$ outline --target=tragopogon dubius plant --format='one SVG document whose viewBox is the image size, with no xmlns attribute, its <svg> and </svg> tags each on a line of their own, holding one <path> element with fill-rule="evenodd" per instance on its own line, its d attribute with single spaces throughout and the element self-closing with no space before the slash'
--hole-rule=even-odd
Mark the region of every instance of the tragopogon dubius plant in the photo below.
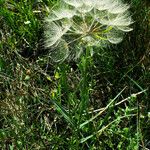
<svg viewBox="0 0 150 150">
<path fill-rule="evenodd" d="M 45 19 L 45 47 L 51 49 L 51 58 L 56 62 L 64 60 L 70 56 L 73 56 L 75 59 L 80 57 L 86 47 L 101 47 L 106 46 L 110 43 L 116 44 L 122 41 L 124 33 L 133 30 L 130 26 L 133 22 L 130 15 L 128 11 L 129 5 L 125 4 L 120 0 L 63 0 L 61 4 L 54 9 L 52 9 L 48 16 Z"/>
</svg>

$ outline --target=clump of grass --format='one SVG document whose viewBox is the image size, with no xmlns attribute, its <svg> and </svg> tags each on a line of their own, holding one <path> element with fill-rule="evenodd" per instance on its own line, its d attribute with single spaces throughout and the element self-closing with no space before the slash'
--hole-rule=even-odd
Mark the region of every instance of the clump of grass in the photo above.
<svg viewBox="0 0 150 150">
<path fill-rule="evenodd" d="M 48 15 L 48 9 L 55 5 L 57 1 L 39 1 L 35 2 L 21 1 L 13 1 L 1 1 L 0 4 L 4 7 L 0 7 L 0 93 L 0 149 L 93 149 L 145 149 L 150 147 L 149 142 L 149 114 L 150 110 L 149 99 L 149 59 L 148 55 L 149 45 L 148 40 L 149 34 L 149 15 L 148 2 L 144 2 L 139 0 L 132 0 L 131 5 L 131 10 L 133 13 L 133 20 L 135 21 L 133 25 L 134 30 L 130 33 L 126 35 L 124 41 L 118 45 L 107 47 L 99 50 L 99 48 L 95 49 L 96 53 L 91 57 L 84 56 L 78 61 L 74 61 L 52 64 L 45 51 L 40 50 L 39 43 L 40 36 L 43 30 L 42 27 L 43 17 Z M 35 51 L 38 55 L 35 57 L 34 53 Z"/>
</svg>

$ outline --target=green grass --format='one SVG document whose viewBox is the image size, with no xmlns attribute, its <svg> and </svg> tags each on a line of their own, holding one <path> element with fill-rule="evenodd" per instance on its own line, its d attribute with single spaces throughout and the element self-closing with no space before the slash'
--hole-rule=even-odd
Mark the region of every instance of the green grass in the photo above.
<svg viewBox="0 0 150 150">
<path fill-rule="evenodd" d="M 150 101 L 149 97 L 150 77 L 150 58 L 149 54 L 150 50 L 150 44 L 149 40 L 150 34 L 150 4 L 148 0 L 125 0 L 131 4 L 131 11 L 135 22 L 133 25 L 134 30 L 125 36 L 124 41 L 118 45 L 105 49 L 99 50 L 91 57 L 83 57 L 76 62 L 64 62 L 61 64 L 53 64 L 48 56 L 49 52 L 43 48 L 43 18 L 48 14 L 48 10 L 57 2 L 50 0 L 33 0 L 29 1 L 25 0 L 16 1 L 10 0 L 0 0 L 0 9 L 0 149 L 4 150 L 8 149 L 13 150 L 31 150 L 36 149 L 67 150 L 103 150 L 108 149 L 117 150 L 136 150 L 141 149 L 145 150 L 150 149 L 150 137 L 149 133 L 150 129 Z"/>
</svg>

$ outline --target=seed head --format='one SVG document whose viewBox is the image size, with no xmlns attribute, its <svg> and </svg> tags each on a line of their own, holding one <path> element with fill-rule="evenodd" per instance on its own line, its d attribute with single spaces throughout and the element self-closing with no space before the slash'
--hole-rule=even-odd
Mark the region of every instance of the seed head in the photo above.
<svg viewBox="0 0 150 150">
<path fill-rule="evenodd" d="M 51 48 L 51 58 L 55 61 L 62 61 L 71 56 L 76 59 L 81 55 L 85 47 L 89 46 L 94 47 L 99 47 L 106 46 L 110 43 L 116 44 L 122 41 L 124 32 L 128 32 L 132 30 L 130 26 L 133 22 L 130 15 L 128 11 L 129 5 L 121 3 L 121 0 L 63 0 L 63 5 L 61 4 L 59 8 L 53 9 L 49 15 L 45 19 L 45 48 Z"/>
</svg>

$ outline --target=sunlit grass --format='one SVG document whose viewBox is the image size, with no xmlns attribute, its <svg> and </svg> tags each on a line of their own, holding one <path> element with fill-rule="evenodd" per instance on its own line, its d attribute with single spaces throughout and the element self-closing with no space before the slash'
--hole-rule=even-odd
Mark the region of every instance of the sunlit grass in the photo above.
<svg viewBox="0 0 150 150">
<path fill-rule="evenodd" d="M 100 49 L 96 49 L 92 57 L 87 57 L 88 64 L 87 65 L 84 58 L 74 61 L 53 64 L 49 56 L 49 50 L 43 48 L 43 18 L 48 15 L 48 11 L 56 4 L 56 1 L 20 1 L 4 0 L 0 2 L 0 39 L 0 134 L 0 149 L 4 150 L 7 149 L 45 149 L 64 150 L 68 149 L 73 150 L 88 149 L 92 150 L 96 149 L 100 150 L 107 149 L 121 149 L 133 150 L 150 148 L 149 136 L 150 117 L 148 116 L 150 111 L 149 96 L 150 75 L 149 71 L 150 65 L 149 66 L 150 59 L 149 54 L 150 18 L 149 1 L 132 0 L 132 1 L 127 0 L 132 6 L 130 11 L 133 13 L 133 31 L 126 36 L 123 42 L 116 46 L 111 46 L 107 48 Z"/>
</svg>

